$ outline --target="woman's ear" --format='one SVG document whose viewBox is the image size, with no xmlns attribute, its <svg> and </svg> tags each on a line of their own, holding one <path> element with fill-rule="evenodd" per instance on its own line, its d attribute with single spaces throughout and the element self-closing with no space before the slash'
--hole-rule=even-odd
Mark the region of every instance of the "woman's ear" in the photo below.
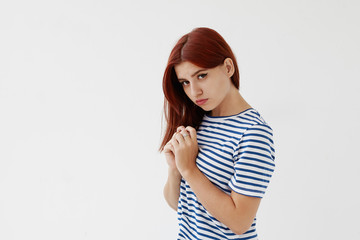
<svg viewBox="0 0 360 240">
<path fill-rule="evenodd" d="M 232 77 L 235 71 L 234 65 L 232 59 L 230 58 L 226 58 L 224 61 L 224 65 L 226 72 L 226 74 L 229 76 L 227 77 Z"/>
</svg>

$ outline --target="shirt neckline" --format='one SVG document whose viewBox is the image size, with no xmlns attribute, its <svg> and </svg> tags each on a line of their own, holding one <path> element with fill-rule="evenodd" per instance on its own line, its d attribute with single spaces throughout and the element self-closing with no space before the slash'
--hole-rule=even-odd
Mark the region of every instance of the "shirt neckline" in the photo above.
<svg viewBox="0 0 360 240">
<path fill-rule="evenodd" d="M 217 120 L 215 119 L 225 119 L 238 116 L 244 114 L 244 113 L 249 111 L 251 110 L 255 110 L 255 109 L 251 107 L 251 108 L 246 109 L 242 111 L 239 113 L 233 115 L 223 116 L 211 116 L 207 114 L 203 115 L 205 116 L 205 118 Z"/>
</svg>

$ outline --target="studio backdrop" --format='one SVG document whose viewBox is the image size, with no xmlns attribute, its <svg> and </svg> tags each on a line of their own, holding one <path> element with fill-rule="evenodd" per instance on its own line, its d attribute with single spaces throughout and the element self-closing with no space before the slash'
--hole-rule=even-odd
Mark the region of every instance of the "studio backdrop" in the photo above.
<svg viewBox="0 0 360 240">
<path fill-rule="evenodd" d="M 358 154 L 360 126 L 359 87 L 360 43 L 360 3 L 354 0 L 307 1 L 263 0 L 223 1 L 126 1 L 100 0 L 30 1 L 0 1 L 0 239 L 8 240 L 149 239 L 176 239 L 178 229 L 176 212 L 168 207 L 163 197 L 163 188 L 167 175 L 167 165 L 164 158 L 158 151 L 162 135 L 163 105 L 162 79 L 169 54 L 179 37 L 197 27 L 210 27 L 219 32 L 233 49 L 240 68 L 240 92 L 253 108 L 257 109 L 273 129 L 276 152 L 276 169 L 258 212 L 258 235 L 262 240 L 360 239 L 358 224 L 360 195 L 358 188 L 360 167 Z"/>
</svg>

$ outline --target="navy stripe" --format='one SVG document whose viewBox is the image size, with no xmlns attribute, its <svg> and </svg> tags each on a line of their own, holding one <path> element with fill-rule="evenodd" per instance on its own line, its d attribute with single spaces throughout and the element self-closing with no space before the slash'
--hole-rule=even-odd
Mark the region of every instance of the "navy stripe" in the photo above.
<svg viewBox="0 0 360 240">
<path fill-rule="evenodd" d="M 254 136 L 263 138 L 269 140 L 273 145 L 273 140 L 270 138 L 266 136 L 259 134 L 254 134 L 256 133 L 250 134 L 252 133 L 245 135 L 248 137 L 253 136 Z"/>
<path fill-rule="evenodd" d="M 229 163 L 224 163 L 210 156 L 202 151 L 198 154 L 200 154 L 213 161 L 227 168 L 228 169 L 232 169 L 233 165 L 233 160 L 230 160 L 216 153 L 211 151 L 212 150 L 207 150 L 207 151 L 212 153 L 217 156 L 228 162 L 231 161 L 231 162 L 230 166 Z M 222 168 L 216 167 L 220 170 L 226 173 L 232 174 L 232 172 L 227 171 L 224 169 L 220 169 Z M 205 163 L 210 164 L 209 161 L 203 160 Z"/>
<path fill-rule="evenodd" d="M 202 227 L 196 225 L 197 228 L 192 227 L 186 220 L 185 221 L 181 221 L 186 224 L 188 228 L 190 228 L 192 231 L 198 233 L 196 234 L 204 237 L 207 237 L 209 239 L 219 239 L 212 236 L 205 234 L 199 232 L 198 229 L 205 230 L 209 230 Z M 193 236 L 197 239 L 198 239 L 200 238 L 196 238 L 193 233 L 190 232 L 191 235 Z M 189 219 L 187 219 L 189 222 L 195 224 Z M 180 226 L 182 225 L 181 223 Z"/>
<path fill-rule="evenodd" d="M 240 158 L 253 160 L 257 162 L 262 162 L 270 165 L 275 166 L 275 164 L 270 162 L 267 162 L 263 160 L 257 158 L 251 157 L 245 157 L 249 155 L 247 154 L 257 155 L 262 157 L 267 158 L 272 161 L 274 159 L 271 156 L 263 154 L 250 151 L 246 151 L 242 153 L 241 154 L 239 157 Z"/>
<path fill-rule="evenodd" d="M 209 175 L 207 172 L 209 172 L 213 174 L 214 175 L 218 176 L 222 178 L 224 178 L 224 176 L 211 170 L 200 164 L 197 165 L 201 165 L 199 166 L 207 171 L 205 172 L 202 172 L 214 181 L 224 185 L 226 186 L 227 184 L 227 182 L 221 181 L 213 176 Z"/>
<path fill-rule="evenodd" d="M 195 205 L 190 203 L 188 206 L 191 207 L 197 208 L 195 209 L 201 212 L 205 214 L 204 215 L 200 215 L 204 218 L 210 221 L 214 222 L 218 222 L 217 219 L 211 216 L 209 216 L 207 211 L 197 207 L 200 205 L 203 206 L 200 204 Z M 222 229 L 224 230 L 228 230 L 228 228 L 224 227 L 220 226 L 222 225 L 217 225 L 217 227 Z M 189 209 L 185 206 L 182 206 L 184 207 L 180 209 L 185 209 L 189 211 L 194 211 Z M 186 202 L 187 204 L 187 201 L 183 199 L 181 201 L 185 203 Z"/>
<path fill-rule="evenodd" d="M 241 132 L 228 129 L 219 127 L 209 127 L 211 126 L 207 127 L 207 129 L 217 130 L 221 130 L 222 131 L 231 133 L 231 135 L 227 135 L 225 136 L 230 137 L 234 134 L 238 134 L 243 132 L 242 130 Z M 241 129 L 246 129 L 246 127 L 241 127 Z M 226 133 L 221 133 L 224 134 Z"/>
<path fill-rule="evenodd" d="M 266 148 L 253 145 L 246 145 L 244 146 L 240 146 L 239 151 L 241 151 L 241 149 L 248 148 L 252 148 L 257 149 L 268 152 L 271 156 L 271 152 L 269 148 Z M 268 144 L 267 147 L 270 147 Z"/>
<path fill-rule="evenodd" d="M 255 126 L 259 126 L 264 127 L 270 130 L 271 136 L 273 131 L 273 130 L 269 125 L 265 124 L 258 124 Z M 255 129 L 257 128 L 252 128 Z"/>
<path fill-rule="evenodd" d="M 268 187 L 266 185 L 262 185 L 248 182 L 242 181 L 235 179 L 236 182 L 242 184 L 253 186 L 260 187 L 265 189 Z"/>
<path fill-rule="evenodd" d="M 233 236 L 237 235 L 230 231 L 231 232 L 222 232 L 222 234 L 218 234 L 220 226 L 216 226 L 212 225 L 205 221 L 203 221 L 198 218 L 193 218 L 194 217 L 193 216 L 187 213 L 185 213 L 183 214 L 189 218 L 187 220 L 192 224 L 197 226 L 197 223 L 200 223 L 206 225 L 211 228 L 212 229 L 210 229 L 206 229 L 202 227 L 200 227 L 198 228 L 209 232 L 213 234 L 217 235 L 221 237 L 224 237 L 224 235 L 229 236 Z M 198 217 L 205 217 L 202 215 L 197 214 L 194 210 L 188 210 L 193 213 Z M 255 232 L 255 229 L 251 229 L 246 232 L 243 234 L 247 234 Z M 251 227 L 255 226 L 255 224 L 252 224 Z M 195 220 L 191 220 L 192 218 Z M 224 229 L 226 228 L 220 227 Z"/>
<path fill-rule="evenodd" d="M 197 141 L 199 142 L 198 143 L 199 147 L 203 148 L 214 149 L 214 148 L 218 150 L 219 151 L 223 152 L 228 155 L 231 156 L 234 148 L 230 146 L 224 145 L 222 145 L 218 143 L 214 142 L 204 141 L 201 139 Z M 223 148 L 227 148 L 231 151 L 227 151 Z M 219 148 L 213 145 L 218 145 L 221 147 Z M 209 144 L 207 144 L 203 142 L 211 143 Z"/>
<path fill-rule="evenodd" d="M 244 143 L 249 142 L 260 143 L 264 145 L 269 146 L 272 152 L 275 152 L 275 150 L 270 146 L 268 142 L 266 142 L 259 140 L 253 139 L 243 140 L 242 138 L 241 142 Z M 240 148 L 238 148 L 234 151 L 239 151 Z"/>
<path fill-rule="evenodd" d="M 247 114 L 243 114 L 249 117 L 254 118 L 254 122 L 255 120 L 258 124 L 262 124 L 264 122 L 262 120 L 257 117 L 259 116 L 255 116 L 245 113 Z"/>
<path fill-rule="evenodd" d="M 223 238 L 225 236 L 223 235 L 230 236 L 235 236 L 235 234 L 231 232 L 222 232 L 222 234 L 220 234 L 218 233 L 219 229 L 218 226 L 214 226 L 205 221 L 203 221 L 197 218 L 193 218 L 193 216 L 189 214 L 185 213 L 183 214 L 187 217 L 188 217 L 187 221 L 190 222 L 186 224 L 192 223 L 190 224 L 197 226 L 197 228 L 202 230 L 214 234 Z M 207 229 L 203 227 L 198 226 L 197 222 L 198 223 L 201 223 L 211 228 L 209 229 Z M 255 232 L 255 229 L 251 229 L 244 233 L 245 234 L 247 234 Z M 205 217 L 203 216 L 198 214 L 193 210 L 187 210 L 189 211 L 200 217 Z M 203 235 L 197 231 L 194 231 L 200 235 Z M 255 224 L 253 224 L 250 226 L 255 226 Z M 190 228 L 191 228 L 193 229 L 194 228 L 190 226 Z M 195 220 L 190 220 L 193 219 Z M 210 229 L 215 229 L 213 230 Z"/>
<path fill-rule="evenodd" d="M 264 163 L 271 166 L 275 167 L 275 164 L 271 162 L 267 162 L 259 159 L 257 158 L 248 157 L 244 156 L 241 156 L 241 159 L 251 160 L 255 162 L 259 162 Z"/>
<path fill-rule="evenodd" d="M 220 229 L 216 226 L 214 226 L 205 221 L 203 221 L 197 218 L 193 218 L 193 216 L 186 213 L 184 213 L 188 218 L 187 220 L 194 225 L 198 226 L 197 225 L 196 223 L 200 223 L 205 225 L 209 227 L 209 229 L 207 229 L 203 227 L 200 227 L 198 228 L 221 237 L 224 237 L 224 235 L 230 236 L 234 236 L 236 234 L 232 233 L 228 233 L 222 232 L 220 230 L 221 234 L 218 233 Z M 192 211 L 196 216 L 199 216 L 196 212 Z M 200 215 L 200 217 L 204 217 L 202 216 Z M 193 219 L 195 220 L 190 220 Z"/>
<path fill-rule="evenodd" d="M 238 186 L 234 186 L 235 189 L 238 190 L 243 190 L 247 192 L 261 193 L 262 194 L 265 192 L 263 191 L 252 189 L 246 188 Z"/>
<path fill-rule="evenodd" d="M 262 166 L 249 163 L 243 162 L 238 162 L 237 165 L 249 166 L 261 169 L 272 172 L 275 170 L 268 168 Z"/>
<path fill-rule="evenodd" d="M 212 131 L 204 129 L 203 131 L 202 129 L 202 132 L 213 133 L 211 134 L 219 135 L 226 138 L 234 139 L 238 141 L 241 138 L 237 137 L 231 136 L 221 133 L 214 131 Z M 213 136 L 208 136 L 206 137 L 211 138 L 217 139 L 219 138 L 211 137 Z M 234 144 L 235 146 L 236 144 L 236 142 L 228 141 Z"/>
<path fill-rule="evenodd" d="M 195 193 L 188 191 L 186 191 L 186 195 L 184 192 L 180 192 L 180 195 L 184 197 L 189 200 L 196 202 L 198 205 L 199 203 L 196 198 L 189 197 L 188 195 L 192 195 L 196 197 Z"/>
<path fill-rule="evenodd" d="M 191 234 L 194 238 L 195 239 L 199 239 L 191 233 L 187 228 L 184 228 L 182 229 L 181 227 L 180 230 L 182 233 L 183 234 L 188 238 L 186 239 L 192 240 L 192 238 L 191 238 L 186 234 L 184 230 L 182 230 L 184 229 L 189 232 L 189 234 Z M 180 223 L 179 225 L 180 227 L 184 225 Z"/>
<path fill-rule="evenodd" d="M 271 136 L 272 136 L 274 135 L 270 132 L 269 132 L 264 129 L 260 128 L 251 128 L 251 131 L 258 132 L 260 131 L 265 133 Z"/>
<path fill-rule="evenodd" d="M 241 178 L 246 178 L 258 181 L 266 182 L 268 183 L 271 181 L 264 179 L 258 178 L 251 176 L 244 175 L 240 174 L 236 174 L 236 177 Z"/>
<path fill-rule="evenodd" d="M 259 117 L 260 118 L 261 118 L 260 114 L 257 112 L 253 110 L 249 112 L 256 115 Z"/>
<path fill-rule="evenodd" d="M 268 135 L 273 136 L 272 132 L 270 132 L 264 129 L 260 128 L 252 128 L 251 131 L 261 131 L 268 134 Z"/>
<path fill-rule="evenodd" d="M 229 121 L 235 122 L 239 124 L 244 124 L 244 121 L 248 121 L 252 123 L 250 124 L 260 124 L 261 122 L 253 120 L 248 118 L 243 117 L 239 117 L 235 119 L 230 119 L 226 120 Z"/>
<path fill-rule="evenodd" d="M 202 140 L 201 142 L 199 141 L 198 143 L 200 147 L 203 147 L 200 149 L 212 152 L 215 152 L 213 151 L 208 150 L 215 147 L 212 146 L 207 144 L 202 143 Z M 217 149 L 217 150 L 222 152 L 228 155 L 230 156 L 228 157 L 232 157 L 232 153 L 228 151 L 223 150 L 225 149 L 219 148 L 221 149 Z M 231 149 L 232 151 L 233 149 L 233 148 L 229 146 L 217 144 L 220 145 L 222 147 L 226 147 Z M 204 148 L 205 147 L 207 148 Z"/>
<path fill-rule="evenodd" d="M 183 230 L 181 228 L 178 236 L 178 238 L 181 237 L 184 239 L 186 239 L 184 235 L 182 233 Z M 188 237 L 188 239 L 189 239 L 189 238 Z"/>
<path fill-rule="evenodd" d="M 206 122 L 211 124 L 209 125 L 202 125 L 205 129 L 205 127 L 213 129 L 219 129 L 224 131 L 228 131 L 234 133 L 239 133 L 239 131 L 234 131 L 233 129 L 233 131 L 220 127 L 221 126 L 226 126 L 231 128 L 238 129 L 246 130 L 247 128 L 248 127 L 243 127 L 236 125 L 225 123 L 217 123 L 213 124 L 215 123 L 210 121 L 204 120 L 203 119 L 203 123 Z M 243 132 L 242 130 L 241 132 Z M 212 126 L 213 125 L 215 126 Z"/>
<path fill-rule="evenodd" d="M 257 174 L 261 176 L 265 176 L 270 178 L 271 176 L 271 175 L 256 171 L 242 168 L 235 167 L 236 170 L 244 172 L 248 172 Z"/>
<path fill-rule="evenodd" d="M 215 139 L 223 142 L 224 140 L 223 139 L 211 136 L 211 137 L 205 135 L 199 132 L 199 133 L 196 134 L 199 136 L 201 136 L 206 137 L 211 139 Z M 236 143 L 232 141 L 227 141 L 233 144 L 235 147 L 236 145 Z"/>
</svg>

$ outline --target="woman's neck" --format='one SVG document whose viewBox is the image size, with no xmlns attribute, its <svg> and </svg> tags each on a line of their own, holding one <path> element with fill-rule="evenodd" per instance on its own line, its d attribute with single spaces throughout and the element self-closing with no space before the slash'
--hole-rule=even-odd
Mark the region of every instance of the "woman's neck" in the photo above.
<svg viewBox="0 0 360 240">
<path fill-rule="evenodd" d="M 233 87 L 220 105 L 211 111 L 211 116 L 228 116 L 237 114 L 247 109 L 251 108 L 251 107 L 245 100 L 241 95 L 239 91 L 234 87 Z"/>
</svg>

